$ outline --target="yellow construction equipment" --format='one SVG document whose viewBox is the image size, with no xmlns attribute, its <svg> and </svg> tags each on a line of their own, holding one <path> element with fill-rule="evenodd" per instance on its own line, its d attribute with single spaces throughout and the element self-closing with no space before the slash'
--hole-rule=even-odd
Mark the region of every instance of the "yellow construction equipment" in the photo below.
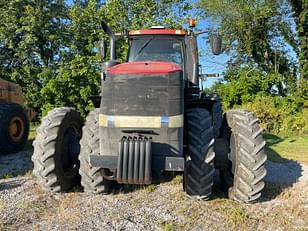
<svg viewBox="0 0 308 231">
<path fill-rule="evenodd" d="M 36 113 L 32 110 L 24 110 L 24 99 L 21 87 L 18 85 L 11 82 L 0 79 L 0 155 L 3 154 L 12 153 L 20 151 L 24 146 L 27 141 L 29 132 L 29 122 L 35 117 Z"/>
</svg>

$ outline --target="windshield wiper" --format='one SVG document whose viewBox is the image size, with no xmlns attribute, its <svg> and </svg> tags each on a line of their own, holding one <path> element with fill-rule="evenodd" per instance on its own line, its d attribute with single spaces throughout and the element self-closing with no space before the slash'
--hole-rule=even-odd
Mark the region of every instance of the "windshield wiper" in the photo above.
<svg viewBox="0 0 308 231">
<path fill-rule="evenodd" d="M 143 45 L 138 51 L 134 59 L 136 61 L 137 58 L 141 53 L 149 44 L 153 39 L 152 37 L 151 39 L 150 39 L 143 44 Z"/>
</svg>

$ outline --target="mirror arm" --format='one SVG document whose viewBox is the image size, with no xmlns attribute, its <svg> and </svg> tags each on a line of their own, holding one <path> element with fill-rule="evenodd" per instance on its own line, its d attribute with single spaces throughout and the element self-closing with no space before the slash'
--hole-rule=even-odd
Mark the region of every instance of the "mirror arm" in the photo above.
<svg viewBox="0 0 308 231">
<path fill-rule="evenodd" d="M 117 37 L 128 37 L 128 33 L 126 32 L 116 32 L 113 34 Z"/>
<path fill-rule="evenodd" d="M 197 36 L 198 36 L 202 34 L 208 33 L 208 31 L 206 30 L 202 31 L 198 31 L 193 33 Z"/>
</svg>

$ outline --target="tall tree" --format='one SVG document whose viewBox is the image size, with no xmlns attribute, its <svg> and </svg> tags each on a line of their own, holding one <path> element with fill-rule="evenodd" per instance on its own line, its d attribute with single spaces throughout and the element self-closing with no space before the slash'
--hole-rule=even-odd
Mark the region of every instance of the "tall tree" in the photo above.
<svg viewBox="0 0 308 231">
<path fill-rule="evenodd" d="M 40 107 L 38 91 L 42 83 L 56 72 L 60 57 L 61 50 L 64 46 L 64 31 L 66 15 L 66 10 L 64 0 L 11 0 L 9 1 L 1 1 L 0 6 L 1 9 L 0 14 L 1 19 L 0 26 L 0 77 L 14 81 L 21 85 L 24 89 L 28 106 Z"/>
<path fill-rule="evenodd" d="M 301 78 L 305 80 L 308 80 L 308 1 L 306 0 L 290 0 L 296 25 L 297 32 L 299 40 L 299 49 L 298 56 L 300 64 L 300 70 Z"/>
<path fill-rule="evenodd" d="M 300 67 L 300 74 L 299 91 L 299 95 L 303 97 L 306 100 L 308 100 L 308 1 L 306 0 L 290 0 L 296 25 L 297 34 L 299 41 L 298 43 L 295 43 L 295 45 L 298 45 L 299 49 L 297 49 L 298 53 L 297 51 Z"/>
<path fill-rule="evenodd" d="M 227 49 L 234 50 L 232 59 L 230 61 L 230 65 L 239 67 L 243 64 L 249 65 L 253 67 L 257 66 L 267 72 L 279 73 L 283 82 L 277 85 L 280 94 L 284 94 L 283 86 L 286 85 L 289 89 L 289 91 L 293 91 L 296 85 L 295 63 L 289 58 L 284 46 L 285 41 L 281 41 L 281 35 L 278 27 L 281 17 L 279 13 L 277 0 L 270 1 L 254 0 L 240 0 L 236 1 L 230 0 L 214 0 L 212 1 L 200 0 L 200 7 L 205 12 L 205 16 L 211 18 L 220 24 L 220 29 L 226 43 Z"/>
</svg>

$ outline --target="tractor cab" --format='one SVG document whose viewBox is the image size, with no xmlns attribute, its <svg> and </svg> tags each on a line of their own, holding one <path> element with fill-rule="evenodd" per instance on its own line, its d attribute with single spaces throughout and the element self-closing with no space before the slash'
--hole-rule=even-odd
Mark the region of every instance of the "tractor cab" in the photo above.
<svg viewBox="0 0 308 231">
<path fill-rule="evenodd" d="M 191 31 L 183 30 L 169 29 L 159 26 L 155 26 L 150 29 L 134 30 L 129 32 L 129 43 L 128 62 L 145 61 L 174 62 L 182 68 L 185 80 L 189 80 L 194 83 L 198 83 L 198 60 L 197 43 L 196 38 Z"/>
<path fill-rule="evenodd" d="M 189 23 L 189 29 L 185 30 L 181 29 L 170 29 L 160 26 L 154 26 L 149 29 L 132 30 L 127 34 L 129 42 L 129 48 L 127 58 L 127 63 L 152 61 L 159 62 L 172 62 L 178 64 L 183 71 L 183 76 L 186 83 L 190 83 L 188 85 L 199 85 L 199 63 L 197 41 L 197 36 L 205 32 L 204 31 L 195 33 L 193 29 L 195 26 L 195 20 Z M 116 59 L 116 35 L 103 21 L 102 25 L 103 29 L 108 35 L 110 39 L 110 59 L 102 65 L 102 72 L 106 73 L 110 67 L 119 64 Z M 107 46 L 105 41 L 99 41 L 100 54 L 103 60 L 106 56 Z"/>
</svg>

